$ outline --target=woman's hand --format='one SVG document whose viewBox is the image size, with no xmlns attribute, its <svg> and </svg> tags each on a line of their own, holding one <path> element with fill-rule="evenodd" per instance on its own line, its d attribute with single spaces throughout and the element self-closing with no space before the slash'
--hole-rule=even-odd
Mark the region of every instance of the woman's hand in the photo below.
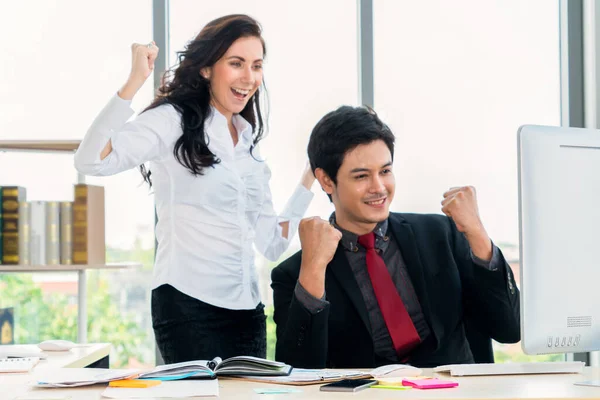
<svg viewBox="0 0 600 400">
<path fill-rule="evenodd" d="M 132 57 L 132 65 L 130 74 L 128 80 L 118 93 L 120 97 L 126 100 L 131 100 L 147 79 L 151 74 L 154 69 L 154 63 L 157 57 L 159 50 L 154 41 L 146 45 L 135 43 L 131 45 Z"/>
</svg>

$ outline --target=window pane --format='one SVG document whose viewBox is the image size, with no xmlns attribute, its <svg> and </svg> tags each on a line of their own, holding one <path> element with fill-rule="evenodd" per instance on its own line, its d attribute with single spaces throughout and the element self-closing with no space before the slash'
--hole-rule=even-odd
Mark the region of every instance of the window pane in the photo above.
<svg viewBox="0 0 600 400">
<path fill-rule="evenodd" d="M 559 48 L 558 2 L 542 0 L 526 1 L 490 1 L 462 0 L 458 3 L 439 0 L 425 2 L 382 0 L 374 2 L 375 52 L 375 107 L 397 136 L 395 170 L 398 190 L 393 209 L 409 212 L 441 213 L 440 202 L 444 191 L 453 186 L 470 185 L 476 186 L 481 217 L 489 234 L 504 253 L 518 279 L 518 233 L 516 135 L 519 126 L 525 124 L 560 125 Z M 520 360 L 524 357 L 518 345 L 496 347 L 496 361 Z"/>
<path fill-rule="evenodd" d="M 30 2 L 8 2 L 2 6 L 3 15 L 7 16 L 0 25 L 0 50 L 4 61 L 0 67 L 0 108 L 0 140 L 37 139 L 81 139 L 94 118 L 125 81 L 130 71 L 130 43 L 147 42 L 152 38 L 152 0 L 85 2 L 73 0 L 62 0 L 58 2 L 35 2 L 35 13 Z M 111 359 L 113 366 L 153 362 L 153 347 L 149 320 L 148 281 L 151 272 L 139 268 L 133 271 L 89 273 L 88 278 L 88 341 L 112 341 L 116 350 Z M 0 307 L 15 307 L 16 341 L 33 343 L 50 338 L 76 339 L 77 290 L 76 273 L 45 274 L 0 274 Z M 151 261 L 153 256 L 153 199 L 137 171 L 130 171 L 114 177 L 104 178 L 90 178 L 86 182 L 105 186 L 107 261 Z M 21 185 L 27 188 L 28 200 L 72 200 L 76 177 L 72 156 L 24 153 L 0 153 L 0 185 Z M 150 101 L 152 96 L 152 78 L 133 101 L 133 107 L 138 111 Z"/>
<path fill-rule="evenodd" d="M 309 135 L 316 122 L 325 114 L 343 104 L 357 105 L 357 55 L 356 2 L 344 0 L 324 1 L 309 0 L 301 2 L 232 0 L 225 2 L 200 2 L 189 0 L 171 1 L 171 61 L 175 61 L 174 52 L 182 49 L 186 42 L 193 38 L 205 24 L 214 19 L 231 13 L 246 13 L 257 19 L 262 25 L 267 48 L 267 55 L 264 70 L 270 104 L 269 135 L 261 144 L 261 154 L 267 161 L 272 171 L 271 188 L 276 210 L 281 210 L 297 184 L 307 159 L 306 150 Z M 270 291 L 270 268 L 278 263 L 270 263 L 257 256 L 257 266 L 261 279 L 263 302 L 269 307 L 273 300 Z M 333 210 L 326 195 L 314 187 L 316 195 L 306 215 L 318 215 L 327 218 Z M 274 327 L 269 325 L 269 356 L 272 357 Z M 296 238 L 282 259 L 299 249 L 299 243 Z"/>
</svg>

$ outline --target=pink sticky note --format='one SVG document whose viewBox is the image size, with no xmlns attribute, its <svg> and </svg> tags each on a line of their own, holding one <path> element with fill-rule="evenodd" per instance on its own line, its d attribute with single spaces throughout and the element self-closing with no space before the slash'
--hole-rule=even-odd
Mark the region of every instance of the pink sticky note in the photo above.
<svg viewBox="0 0 600 400">
<path fill-rule="evenodd" d="M 402 385 L 406 386 L 410 386 L 414 388 L 421 389 L 449 388 L 458 386 L 458 382 L 440 380 L 436 378 L 430 379 L 406 379 L 402 381 Z"/>
</svg>

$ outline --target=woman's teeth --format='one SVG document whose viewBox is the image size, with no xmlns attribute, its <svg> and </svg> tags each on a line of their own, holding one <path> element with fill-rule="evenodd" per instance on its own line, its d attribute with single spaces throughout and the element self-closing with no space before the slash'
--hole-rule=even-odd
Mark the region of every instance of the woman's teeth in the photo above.
<svg viewBox="0 0 600 400">
<path fill-rule="evenodd" d="M 232 89 L 234 92 L 235 93 L 240 95 L 244 97 L 248 95 L 250 91 L 249 90 L 245 90 L 233 88 Z"/>
</svg>

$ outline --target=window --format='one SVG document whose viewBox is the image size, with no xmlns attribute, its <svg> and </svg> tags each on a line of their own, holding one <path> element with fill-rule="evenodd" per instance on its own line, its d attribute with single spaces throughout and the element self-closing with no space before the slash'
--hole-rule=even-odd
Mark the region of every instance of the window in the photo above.
<svg viewBox="0 0 600 400">
<path fill-rule="evenodd" d="M 375 107 L 397 136 L 395 171 L 398 191 L 392 209 L 410 212 L 439 213 L 443 193 L 451 186 L 471 185 L 476 186 L 481 217 L 490 236 L 501 249 L 519 279 L 516 135 L 519 126 L 526 123 L 560 125 L 559 36 L 558 1 L 532 1 L 484 2 L 473 0 L 449 3 L 441 0 L 423 3 L 418 2 L 382 0 L 374 2 Z M 495 346 L 497 361 L 526 359 L 518 345 Z"/>
<path fill-rule="evenodd" d="M 81 139 L 94 118 L 104 105 L 126 80 L 130 69 L 130 43 L 145 42 L 152 36 L 152 4 L 151 0 L 87 2 L 64 0 L 58 2 L 36 2 L 35 12 L 31 12 L 31 4 L 26 2 L 8 2 L 1 7 L 6 17 L 0 27 L 0 51 L 3 56 L 0 77 L 2 88 L 0 95 L 0 140 L 33 139 Z M 140 363 L 154 363 L 149 318 L 149 290 L 150 264 L 145 263 L 145 267 L 130 271 L 92 272 L 88 273 L 88 340 L 93 341 L 112 341 L 116 350 L 111 359 L 113 366 L 136 366 Z M 53 338 L 76 339 L 77 286 L 75 273 L 0 274 L 0 307 L 15 307 L 16 342 L 31 343 Z M 142 253 L 151 264 L 154 249 L 153 222 L 153 199 L 137 171 L 130 171 L 114 177 L 87 179 L 88 183 L 104 185 L 106 194 L 106 232 L 108 261 L 140 261 Z M 21 185 L 27 188 L 28 200 L 71 200 L 76 176 L 72 156 L 25 153 L 0 153 L 0 185 Z M 134 100 L 133 107 L 138 111 L 151 100 L 153 91 L 151 78 Z"/>
</svg>

